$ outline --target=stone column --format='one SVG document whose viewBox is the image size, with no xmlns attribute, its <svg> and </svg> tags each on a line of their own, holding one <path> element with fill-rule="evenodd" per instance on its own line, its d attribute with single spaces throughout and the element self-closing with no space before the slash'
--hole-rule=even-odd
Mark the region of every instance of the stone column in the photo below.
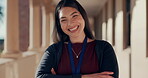
<svg viewBox="0 0 148 78">
<path fill-rule="evenodd" d="M 47 13 L 45 6 L 42 6 L 42 49 L 44 50 L 49 46 L 50 40 L 50 16 L 48 11 Z"/>
<path fill-rule="evenodd" d="M 29 0 L 19 0 L 19 32 L 20 44 L 19 42 L 20 46 L 18 47 L 20 47 L 20 51 L 24 51 L 23 52 L 28 50 L 29 42 Z"/>
<path fill-rule="evenodd" d="M 54 26 L 54 21 L 55 23 L 54 18 L 54 13 L 52 12 L 50 12 L 50 45 L 53 44 L 53 35 L 52 37 Z"/>
<path fill-rule="evenodd" d="M 30 0 L 30 25 L 29 40 L 29 50 L 32 51 L 38 51 L 40 49 L 41 37 L 41 32 L 40 30 L 41 26 L 40 28 L 41 24 L 41 15 L 40 4 L 40 0 Z"/>
<path fill-rule="evenodd" d="M 1 57 L 10 57 L 15 58 L 19 57 L 21 53 L 20 54 L 19 45 L 19 13 L 18 9 L 19 11 L 19 5 L 18 7 L 19 1 L 20 0 L 7 0 L 7 19 L 6 32 L 6 36 L 4 42 L 4 49 L 2 54 Z"/>
<path fill-rule="evenodd" d="M 113 43 L 113 6 L 112 8 L 113 4 L 113 0 L 109 0 L 107 3 L 107 17 L 106 15 L 107 19 L 107 33 L 108 43 L 109 41 L 112 45 Z"/>
<path fill-rule="evenodd" d="M 107 28 L 106 15 L 106 5 L 105 5 L 102 11 L 102 38 L 103 40 L 107 40 Z"/>
</svg>

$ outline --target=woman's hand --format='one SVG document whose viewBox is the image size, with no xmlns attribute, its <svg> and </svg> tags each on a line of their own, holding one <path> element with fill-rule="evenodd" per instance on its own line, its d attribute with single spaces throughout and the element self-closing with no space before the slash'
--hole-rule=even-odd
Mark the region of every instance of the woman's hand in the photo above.
<svg viewBox="0 0 148 78">
<path fill-rule="evenodd" d="M 82 75 L 82 78 L 115 78 L 109 75 L 115 74 L 112 72 L 102 72 L 100 73 L 96 73 L 92 74 Z"/>
<path fill-rule="evenodd" d="M 56 75 L 56 73 L 54 69 L 52 67 L 51 72 L 53 75 Z"/>
<path fill-rule="evenodd" d="M 109 75 L 115 74 L 112 72 L 102 72 L 100 73 L 96 73 L 92 74 L 82 75 L 82 78 L 113 78 L 113 77 Z M 51 72 L 53 75 L 56 75 L 56 73 L 54 69 L 52 67 Z"/>
</svg>

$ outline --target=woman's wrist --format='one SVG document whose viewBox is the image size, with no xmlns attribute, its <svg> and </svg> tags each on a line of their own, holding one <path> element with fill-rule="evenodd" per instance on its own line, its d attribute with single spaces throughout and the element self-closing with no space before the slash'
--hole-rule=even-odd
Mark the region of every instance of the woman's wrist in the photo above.
<svg viewBox="0 0 148 78">
<path fill-rule="evenodd" d="M 81 78 L 87 78 L 87 76 L 85 75 L 81 75 Z"/>
</svg>

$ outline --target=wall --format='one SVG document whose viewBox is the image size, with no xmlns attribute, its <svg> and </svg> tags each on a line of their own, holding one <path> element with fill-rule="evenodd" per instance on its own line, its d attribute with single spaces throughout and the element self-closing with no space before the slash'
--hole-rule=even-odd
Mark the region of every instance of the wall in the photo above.
<svg viewBox="0 0 148 78">
<path fill-rule="evenodd" d="M 130 40 L 131 45 L 127 45 L 128 40 L 127 42 L 128 37 L 126 34 L 128 31 L 126 13 L 126 0 L 108 0 L 104 6 L 101 11 L 94 19 L 96 19 L 95 24 L 99 24 L 97 25 L 95 25 L 96 31 L 95 29 L 96 37 L 97 39 L 101 39 L 99 38 L 102 34 L 102 39 L 105 40 L 106 40 L 112 44 L 115 50 L 117 57 L 119 65 L 119 77 L 122 78 L 148 78 L 148 58 L 146 54 L 147 54 L 147 49 L 146 45 L 148 45 L 146 41 L 147 29 L 146 31 L 147 24 L 146 19 L 147 21 L 146 14 L 146 1 L 148 0 L 131 0 L 131 6 L 129 7 L 131 10 L 131 21 Z M 100 28 L 102 28 L 102 32 L 101 34 L 98 32 Z M 113 39 L 115 36 L 115 41 L 113 41 Z M 114 12 L 115 10 L 115 16 L 114 14 L 113 10 Z M 115 3 L 112 2 L 116 1 L 115 2 Z M 115 34 L 112 33 L 115 32 Z M 115 6 L 114 8 L 112 7 Z M 114 42 L 114 46 L 113 44 Z"/>
<path fill-rule="evenodd" d="M 38 57 L 36 57 L 40 55 L 43 53 L 35 52 L 24 52 L 21 57 L 16 59 L 0 58 L 0 78 L 33 78 L 35 77 L 35 73 L 37 65 L 38 65 L 37 60 L 41 59 Z"/>
<path fill-rule="evenodd" d="M 131 41 L 132 41 L 131 43 L 132 47 L 131 45 L 132 51 L 132 71 L 131 75 L 132 73 L 132 78 L 148 78 L 148 58 L 146 56 L 146 30 L 147 32 L 146 28 L 147 24 L 146 26 L 146 1 L 148 0 L 132 0 L 132 21 L 131 30 L 132 28 L 131 32 L 132 30 L 131 37 Z"/>
<path fill-rule="evenodd" d="M 105 40 L 106 40 L 112 44 L 115 50 L 117 57 L 119 65 L 119 73 L 120 78 L 130 78 L 130 48 L 124 49 L 123 48 L 123 23 L 124 21 L 123 16 L 124 18 L 123 9 L 123 0 L 115 0 L 115 2 L 114 4 L 113 2 L 114 0 L 108 0 L 107 2 L 102 9 L 102 10 L 99 15 L 98 18 L 99 19 L 100 19 L 99 23 L 98 23 L 99 28 L 102 28 L 102 34 L 100 34 L 96 32 L 97 34 L 95 35 L 102 35 L 102 39 Z M 113 38 L 114 36 L 115 40 L 113 42 Z M 113 6 L 115 5 L 115 7 L 113 10 Z M 115 32 L 115 34 L 112 33 Z M 114 32 L 113 30 L 114 27 Z M 115 12 L 113 12 L 114 10 Z M 115 15 L 113 14 L 115 13 Z M 113 26 L 114 25 L 116 26 Z"/>
</svg>

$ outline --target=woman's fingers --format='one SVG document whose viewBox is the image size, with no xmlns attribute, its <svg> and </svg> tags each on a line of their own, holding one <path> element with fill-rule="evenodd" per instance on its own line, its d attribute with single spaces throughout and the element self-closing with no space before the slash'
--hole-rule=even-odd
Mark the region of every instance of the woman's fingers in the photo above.
<svg viewBox="0 0 148 78">
<path fill-rule="evenodd" d="M 51 72 L 53 75 L 56 75 L 56 73 L 52 67 Z"/>
<path fill-rule="evenodd" d="M 114 74 L 114 72 L 102 72 L 98 74 L 110 75 Z"/>
<path fill-rule="evenodd" d="M 115 73 L 113 72 L 109 72 L 105 71 L 107 72 L 96 73 L 94 74 L 84 75 L 86 76 L 81 78 L 114 78 L 111 76 L 109 76 Z M 53 75 L 56 75 L 56 73 L 54 69 L 52 67 L 51 72 Z"/>
<path fill-rule="evenodd" d="M 114 72 L 110 72 L 106 71 L 104 72 L 98 73 L 98 76 L 100 76 L 100 78 L 115 78 L 110 75 L 114 74 Z"/>
<path fill-rule="evenodd" d="M 82 78 L 115 78 L 109 75 L 103 75 L 99 74 L 95 75 L 90 74 L 88 75 L 82 75 Z"/>
<path fill-rule="evenodd" d="M 96 73 L 92 74 L 82 75 L 82 78 L 115 78 L 111 76 L 109 76 L 113 74 L 113 72 L 102 72 L 100 73 Z"/>
<path fill-rule="evenodd" d="M 114 77 L 107 75 L 98 75 L 100 76 L 96 78 L 114 78 Z"/>
</svg>

